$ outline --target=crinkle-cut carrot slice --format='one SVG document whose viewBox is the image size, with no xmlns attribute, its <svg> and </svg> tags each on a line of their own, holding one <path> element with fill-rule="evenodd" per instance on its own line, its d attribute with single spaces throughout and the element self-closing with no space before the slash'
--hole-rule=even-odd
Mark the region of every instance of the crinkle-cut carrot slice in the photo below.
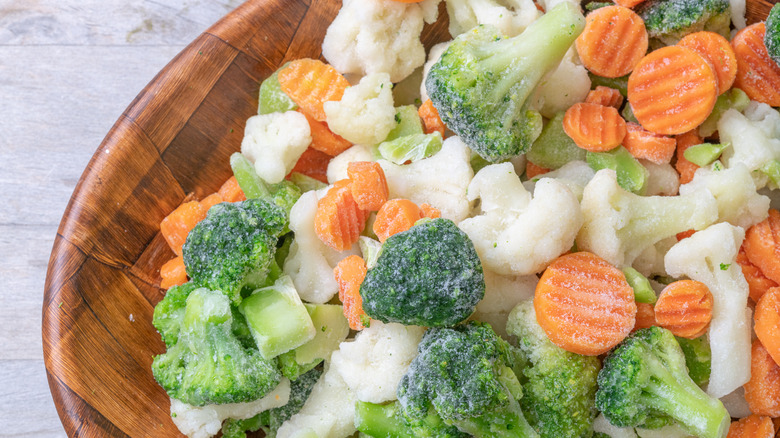
<svg viewBox="0 0 780 438">
<path fill-rule="evenodd" d="M 671 283 L 664 288 L 654 306 L 655 318 L 658 325 L 669 330 L 676 336 L 689 339 L 694 339 L 704 334 L 707 330 L 712 319 L 713 303 L 713 297 L 706 284 L 693 280 L 680 280 Z"/>
<path fill-rule="evenodd" d="M 627 122 L 627 133 L 622 144 L 634 157 L 648 160 L 654 163 L 659 164 L 669 163 L 674 155 L 676 150 L 677 142 L 674 138 L 656 134 L 646 130 L 639 124 Z"/>
<path fill-rule="evenodd" d="M 383 204 L 377 213 L 373 228 L 374 232 L 381 242 L 383 242 L 392 235 L 405 231 L 412 227 L 421 217 L 420 208 L 413 202 L 406 199 L 392 199 Z"/>
<path fill-rule="evenodd" d="M 327 167 L 332 157 L 325 153 L 310 147 L 305 150 L 296 163 L 291 171 L 291 173 L 297 172 L 318 180 L 324 183 L 327 183 Z"/>
<path fill-rule="evenodd" d="M 437 109 L 433 106 L 432 102 L 429 98 L 418 108 L 418 113 L 423 123 L 425 134 L 431 134 L 434 132 L 438 132 L 444 137 L 446 127 L 439 114 Z"/>
<path fill-rule="evenodd" d="M 751 263 L 742 247 L 741 247 L 736 258 L 736 262 L 740 265 L 743 274 L 749 286 L 749 296 L 754 303 L 757 303 L 763 294 L 770 289 L 778 286 L 778 284 L 764 275 L 758 267 Z"/>
<path fill-rule="evenodd" d="M 727 438 L 774 438 L 774 426 L 771 418 L 754 414 L 747 417 L 732 422 L 728 431 Z"/>
<path fill-rule="evenodd" d="M 780 417 L 780 367 L 772 358 L 759 340 L 755 340 L 752 345 L 751 356 L 751 374 L 750 381 L 744 385 L 745 397 L 751 412 L 759 415 L 773 417 Z"/>
<path fill-rule="evenodd" d="M 441 217 L 441 212 L 438 208 L 426 203 L 420 204 L 420 212 L 421 218 L 426 218 L 435 219 Z"/>
<path fill-rule="evenodd" d="M 325 121 L 326 117 L 323 107 L 324 102 L 329 101 L 340 100 L 345 90 L 350 84 L 335 68 L 318 60 L 306 58 L 290 62 L 288 66 L 278 71 L 278 80 L 282 91 L 286 94 L 304 111 L 318 121 Z"/>
<path fill-rule="evenodd" d="M 182 247 L 186 240 L 188 233 L 202 220 L 206 217 L 207 211 L 198 201 L 191 201 L 182 204 L 162 220 L 160 228 L 162 234 L 172 251 L 177 255 L 182 255 Z"/>
<path fill-rule="evenodd" d="M 221 196 L 224 202 L 238 202 L 246 200 L 245 195 L 239 185 L 235 176 L 231 176 L 220 188 L 217 193 Z"/>
<path fill-rule="evenodd" d="M 540 325 L 553 343 L 566 350 L 574 353 L 593 356 L 605 353 L 618 344 L 628 335 L 634 326 L 637 309 L 633 290 L 625 278 L 623 272 L 596 255 L 586 252 L 576 252 L 559 257 L 548 266 L 536 287 L 534 299 L 535 314 Z"/>
<path fill-rule="evenodd" d="M 780 364 L 780 288 L 772 288 L 761 297 L 756 305 L 754 316 L 755 323 L 754 328 L 755 334 L 769 354 L 774 360 L 776 364 Z"/>
<path fill-rule="evenodd" d="M 691 130 L 705 121 L 712 111 L 718 96 L 717 81 L 712 67 L 704 58 L 692 50 L 681 46 L 668 46 L 651 52 L 641 60 L 629 77 L 627 95 L 635 117 L 644 128 L 655 133 L 667 135 L 681 134 Z"/>
<path fill-rule="evenodd" d="M 529 180 L 537 176 L 542 175 L 549 172 L 551 170 L 537 165 L 529 161 L 526 164 L 526 176 Z"/>
<path fill-rule="evenodd" d="M 620 145 L 625 137 L 626 133 L 626 123 L 615 108 L 601 105 L 586 103 L 577 103 L 569 108 L 564 114 L 563 127 L 567 135 L 581 148 L 593 152 L 606 152 Z"/>
<path fill-rule="evenodd" d="M 349 162 L 347 171 L 349 178 L 352 182 L 351 188 L 353 197 L 360 209 L 370 211 L 378 211 L 388 199 L 389 190 L 384 172 L 381 166 L 375 162 L 362 161 L 360 162 Z"/>
<path fill-rule="evenodd" d="M 636 303 L 637 309 L 635 324 L 632 330 L 632 332 L 643 329 L 658 325 L 656 321 L 655 316 L 654 305 L 649 303 Z"/>
<path fill-rule="evenodd" d="M 332 132 L 328 127 L 327 123 L 318 121 L 306 112 L 299 109 L 298 111 L 304 115 L 309 123 L 312 141 L 309 147 L 322 152 L 332 157 L 337 155 L 351 147 L 352 143 L 340 136 Z"/>
<path fill-rule="evenodd" d="M 187 279 L 186 269 L 183 260 L 183 256 L 178 256 L 163 264 L 159 271 L 162 279 L 160 285 L 161 289 L 168 289 L 172 287 L 186 283 Z"/>
<path fill-rule="evenodd" d="M 316 234 L 322 242 L 337 251 L 343 251 L 352 247 L 359 239 L 360 234 L 363 230 L 369 213 L 359 208 L 352 195 L 350 179 L 345 179 L 336 182 L 328 191 L 325 196 L 318 201 L 314 222 Z"/>
<path fill-rule="evenodd" d="M 759 22 L 746 27 L 738 32 L 732 39 L 731 44 L 736 55 L 737 65 L 737 72 L 734 86 L 744 91 L 750 99 L 765 103 L 775 107 L 780 106 L 780 67 L 769 56 L 764 42 L 765 28 L 765 22 Z"/>
<path fill-rule="evenodd" d="M 203 207 L 207 211 L 213 206 L 220 203 L 225 202 L 221 195 L 218 193 L 214 193 L 199 201 Z"/>
<path fill-rule="evenodd" d="M 771 208 L 767 218 L 761 222 L 752 226 L 747 230 L 743 244 L 744 250 L 750 262 L 760 269 L 765 276 L 775 282 L 780 284 L 780 212 Z"/>
<path fill-rule="evenodd" d="M 737 61 L 735 53 L 728 40 L 719 34 L 707 31 L 701 31 L 689 34 L 682 38 L 677 45 L 691 49 L 708 61 L 714 70 L 718 86 L 718 93 L 721 94 L 730 89 L 734 82 L 737 74 Z"/>
<path fill-rule="evenodd" d="M 614 78 L 623 76 L 631 72 L 646 53 L 648 48 L 648 36 L 643 19 L 630 9 L 622 6 L 615 5 L 600 8 L 586 15 L 586 26 L 575 42 L 576 49 L 583 64 L 588 70 L 599 76 Z"/>
<path fill-rule="evenodd" d="M 686 184 L 692 180 L 695 173 L 699 166 L 691 162 L 684 157 L 685 150 L 692 146 L 700 144 L 704 141 L 698 134 L 696 129 L 692 130 L 676 136 L 677 147 L 675 168 L 680 175 L 680 184 Z"/>
<path fill-rule="evenodd" d="M 362 298 L 360 294 L 360 288 L 367 273 L 367 267 L 365 261 L 360 256 L 352 255 L 341 260 L 334 269 L 334 274 L 339 290 L 339 299 L 343 305 L 343 312 L 349 323 L 350 328 L 354 330 L 361 330 L 365 328 L 364 323 L 368 318 L 362 307 Z"/>
<path fill-rule="evenodd" d="M 599 85 L 594 89 L 589 91 L 585 101 L 587 103 L 591 103 L 606 106 L 610 106 L 619 109 L 623 102 L 623 97 L 619 90 L 604 86 Z"/>
</svg>

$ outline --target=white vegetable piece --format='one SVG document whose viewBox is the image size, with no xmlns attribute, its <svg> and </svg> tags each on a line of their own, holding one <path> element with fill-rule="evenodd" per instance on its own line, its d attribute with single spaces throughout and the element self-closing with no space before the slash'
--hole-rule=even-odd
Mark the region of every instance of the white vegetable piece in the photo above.
<svg viewBox="0 0 780 438">
<path fill-rule="evenodd" d="M 595 175 L 594 171 L 585 161 L 575 160 L 567 163 L 558 169 L 548 172 L 543 175 L 544 178 L 553 178 L 561 182 L 569 188 L 579 201 L 581 201 L 584 188 Z M 524 182 L 523 184 L 526 189 L 533 193 L 535 188 L 536 183 L 542 176 Z"/>
<path fill-rule="evenodd" d="M 576 49 L 572 47 L 566 54 L 556 69 L 550 72 L 541 82 L 533 95 L 532 106 L 537 109 L 544 117 L 553 118 L 557 112 L 565 111 L 574 104 L 585 100 L 591 88 L 591 81 L 587 70 L 580 61 L 576 53 Z"/>
<path fill-rule="evenodd" d="M 248 160 L 254 163 L 257 174 L 265 181 L 269 183 L 279 183 L 290 172 L 301 155 L 311 143 L 311 135 L 310 126 L 304 115 L 295 111 L 290 111 L 283 113 L 274 113 L 250 117 L 247 121 L 241 150 Z"/>
<path fill-rule="evenodd" d="M 677 195 L 680 187 L 679 174 L 670 163 L 658 164 L 640 158 L 639 162 L 648 170 L 648 176 L 645 193 L 645 196 L 670 196 Z"/>
<path fill-rule="evenodd" d="M 403 198 L 408 199 L 418 204 L 427 203 L 439 209 L 444 217 L 457 223 L 467 217 L 471 208 L 471 204 L 466 195 L 467 189 L 473 176 L 473 171 L 470 164 L 470 150 L 458 136 L 451 136 L 444 141 L 441 150 L 432 156 L 407 165 L 397 165 L 386 160 L 378 160 L 385 173 L 388 186 L 390 199 L 397 198 Z"/>
<path fill-rule="evenodd" d="M 516 174 L 511 163 L 487 165 L 477 173 L 468 188 L 469 200 L 480 199 L 481 215 L 463 221 L 458 225 L 471 239 L 485 267 L 497 273 L 505 275 L 530 275 L 541 271 L 553 260 L 571 248 L 583 220 L 577 198 L 565 185 L 555 179 L 543 178 L 536 183 L 533 200 Z"/>
<path fill-rule="evenodd" d="M 345 90 L 341 100 L 324 102 L 323 106 L 327 119 L 328 127 L 336 134 L 353 143 L 369 145 L 377 144 L 384 140 L 389 132 L 396 126 L 395 116 L 396 112 L 393 101 L 392 86 L 388 73 L 375 73 L 363 77 L 357 85 L 349 87 Z"/>
<path fill-rule="evenodd" d="M 455 37 L 479 25 L 491 25 L 496 27 L 503 36 L 509 37 L 519 35 L 527 26 L 541 15 L 532 0 L 446 0 L 447 9 L 450 20 L 449 27 L 451 35 Z"/>
<path fill-rule="evenodd" d="M 485 280 L 485 296 L 477 305 L 475 312 L 470 319 L 489 323 L 497 333 L 505 339 L 509 339 L 506 327 L 509 314 L 519 302 L 532 299 L 539 279 L 536 275 L 516 276 L 506 276 L 494 273 L 488 269 L 483 269 Z"/>
<path fill-rule="evenodd" d="M 682 240 L 670 249 L 665 258 L 665 263 L 668 274 L 674 277 L 685 276 L 705 284 L 713 295 L 713 314 L 709 329 L 709 337 L 711 352 L 711 374 L 707 391 L 712 396 L 718 398 L 725 396 L 746 383 L 750 377 L 751 339 L 751 322 L 750 311 L 747 307 L 748 285 L 739 266 L 735 260 L 744 237 L 744 229 L 725 223 L 720 223 L 697 232 L 690 237 Z"/>
<path fill-rule="evenodd" d="M 429 99 L 426 88 L 425 82 L 431 68 L 441 57 L 441 56 L 453 41 L 448 41 L 446 42 L 439 43 L 430 48 L 428 58 L 423 67 L 423 76 L 420 88 L 421 101 L 424 102 Z"/>
<path fill-rule="evenodd" d="M 181 432 L 191 438 L 206 438 L 216 435 L 221 429 L 222 422 L 227 418 L 242 419 L 250 418 L 264 411 L 285 405 L 289 401 L 290 389 L 290 381 L 284 377 L 278 386 L 261 399 L 252 402 L 211 405 L 197 407 L 182 402 L 176 399 L 171 399 L 171 416 L 174 423 Z"/>
<path fill-rule="evenodd" d="M 396 399 L 396 389 L 402 377 L 417 354 L 417 348 L 425 330 L 421 327 L 390 323 L 386 324 L 372 319 L 370 326 L 357 334 L 354 341 L 341 343 L 340 348 L 331 355 L 331 370 L 339 373 L 349 389 L 355 393 L 358 400 L 374 403 L 382 403 Z"/>
<path fill-rule="evenodd" d="M 342 8 L 327 30 L 322 47 L 323 55 L 329 63 L 341 73 L 352 73 L 362 75 L 374 73 L 389 73 L 391 82 L 400 82 L 425 62 L 425 50 L 420 40 L 420 35 L 424 25 L 424 19 L 432 17 L 432 5 L 426 4 L 424 8 L 417 4 L 400 2 L 389 0 L 343 0 Z"/>
<path fill-rule="evenodd" d="M 718 130 L 721 142 L 732 145 L 725 149 L 721 158 L 727 167 L 732 167 L 738 162 L 743 163 L 748 169 L 756 180 L 757 189 L 763 187 L 768 179 L 760 172 L 754 172 L 771 160 L 780 159 L 780 113 L 768 105 L 752 101 L 748 106 L 743 114 L 734 109 L 730 109 L 723 114 L 718 122 Z"/>
<path fill-rule="evenodd" d="M 595 419 L 593 424 L 593 428 L 595 432 L 603 433 L 612 438 L 636 438 L 637 436 L 633 428 L 629 427 L 622 428 L 611 425 L 603 414 L 599 414 Z"/>
<path fill-rule="evenodd" d="M 327 179 L 330 184 L 333 184 L 337 181 L 348 178 L 348 167 L 349 163 L 357 161 L 373 161 L 373 156 L 371 152 L 366 146 L 360 145 L 355 145 L 340 154 L 330 160 L 327 169 Z"/>
</svg>

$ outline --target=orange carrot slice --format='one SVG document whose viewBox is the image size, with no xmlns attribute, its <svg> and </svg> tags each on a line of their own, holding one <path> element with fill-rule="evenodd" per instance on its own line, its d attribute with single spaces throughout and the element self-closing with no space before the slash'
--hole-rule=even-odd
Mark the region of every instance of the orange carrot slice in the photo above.
<svg viewBox="0 0 780 438">
<path fill-rule="evenodd" d="M 537 165 L 529 161 L 526 164 L 526 176 L 529 180 L 537 176 L 542 175 L 549 172 L 551 170 Z"/>
<path fill-rule="evenodd" d="M 635 117 L 644 128 L 655 133 L 669 135 L 681 134 L 691 130 L 705 121 L 714 107 L 718 94 L 717 81 L 713 69 L 707 61 L 691 49 L 679 46 L 668 46 L 651 52 L 641 60 L 629 77 L 628 84 L 628 98 Z"/>
<path fill-rule="evenodd" d="M 626 123 L 615 108 L 588 103 L 577 103 L 569 108 L 564 115 L 563 124 L 564 132 L 581 148 L 593 152 L 603 152 L 611 150 L 620 145 L 626 134 Z"/>
<path fill-rule="evenodd" d="M 434 132 L 438 132 L 444 137 L 446 127 L 439 114 L 437 109 L 433 106 L 432 101 L 429 99 L 422 104 L 418 110 L 418 114 L 423 122 L 425 134 L 431 134 Z"/>
<path fill-rule="evenodd" d="M 420 204 L 420 210 L 421 218 L 426 218 L 435 219 L 441 217 L 441 211 L 435 207 L 434 207 L 426 203 Z"/>
<path fill-rule="evenodd" d="M 160 269 L 160 273 L 162 280 L 159 286 L 163 289 L 168 289 L 172 287 L 186 283 L 187 279 L 186 269 L 183 260 L 183 256 L 177 256 L 164 264 Z"/>
<path fill-rule="evenodd" d="M 763 221 L 754 225 L 747 230 L 743 244 L 743 247 L 750 262 L 760 269 L 765 276 L 775 282 L 780 284 L 780 212 L 770 208 L 768 217 Z"/>
<path fill-rule="evenodd" d="M 647 303 L 636 303 L 637 309 L 635 324 L 631 332 L 658 325 L 655 318 L 655 313 L 653 304 Z"/>
<path fill-rule="evenodd" d="M 772 438 L 774 435 L 774 427 L 771 418 L 754 414 L 736 421 L 733 421 L 730 426 L 727 436 L 727 438 Z"/>
<path fill-rule="evenodd" d="M 754 328 L 755 334 L 769 354 L 774 360 L 776 364 L 780 364 L 780 288 L 772 288 L 761 297 L 756 305 L 754 316 L 755 323 Z"/>
<path fill-rule="evenodd" d="M 246 198 L 235 177 L 236 176 L 232 176 L 221 186 L 217 193 L 221 196 L 224 202 L 238 202 L 246 200 Z"/>
<path fill-rule="evenodd" d="M 655 316 L 658 325 L 669 330 L 676 336 L 690 339 L 694 339 L 704 334 L 707 330 L 712 317 L 713 303 L 713 297 L 707 286 L 700 282 L 692 280 L 682 280 L 673 282 L 665 287 L 654 306 Z"/>
<path fill-rule="evenodd" d="M 309 123 L 312 141 L 309 147 L 322 152 L 332 157 L 339 154 L 352 146 L 352 143 L 332 132 L 328 127 L 327 123 L 318 121 L 304 111 L 300 109 L 298 111 L 304 115 Z"/>
<path fill-rule="evenodd" d="M 318 201 L 314 222 L 316 234 L 322 242 L 337 251 L 343 251 L 352 247 L 359 239 L 360 234 L 365 227 L 368 212 L 360 209 L 352 196 L 350 179 L 345 179 L 336 182 L 328 191 L 324 197 Z"/>
<path fill-rule="evenodd" d="M 354 330 L 361 330 L 365 328 L 364 321 L 368 321 L 368 317 L 362 307 L 362 298 L 360 294 L 360 287 L 367 273 L 367 267 L 365 261 L 360 257 L 356 255 L 352 255 L 339 262 L 334 270 L 334 275 L 339 288 L 339 298 L 343 305 L 343 312 L 349 323 L 350 328 Z"/>
<path fill-rule="evenodd" d="M 646 53 L 648 48 L 648 36 L 643 19 L 629 8 L 615 5 L 600 8 L 587 14 L 585 28 L 575 42 L 576 49 L 583 64 L 588 70 L 599 76 L 614 78 L 626 75 L 631 72 Z"/>
<path fill-rule="evenodd" d="M 626 126 L 627 132 L 622 144 L 634 157 L 648 160 L 657 164 L 664 164 L 670 162 L 676 151 L 677 141 L 673 138 L 653 133 L 646 130 L 639 124 L 629 122 Z"/>
<path fill-rule="evenodd" d="M 383 204 L 377 213 L 373 228 L 374 232 L 381 242 L 393 235 L 407 230 L 413 226 L 415 222 L 421 218 L 420 208 L 414 202 L 404 199 L 392 199 Z"/>
<path fill-rule="evenodd" d="M 702 143 L 703 139 L 698 134 L 695 129 L 676 136 L 677 147 L 675 168 L 680 175 L 680 183 L 685 184 L 691 181 L 695 173 L 699 166 L 687 160 L 684 156 L 684 151 L 688 148 Z"/>
<path fill-rule="evenodd" d="M 610 106 L 619 109 L 623 102 L 623 97 L 617 89 L 599 85 L 588 93 L 585 102 L 606 106 Z"/>
<path fill-rule="evenodd" d="M 637 311 L 633 290 L 626 280 L 622 272 L 598 256 L 587 252 L 578 252 L 561 256 L 550 264 L 543 274 L 535 290 L 534 303 L 536 318 L 553 343 L 566 350 L 574 353 L 593 356 L 605 353 L 624 339 L 635 325 L 635 316 Z"/>
<path fill-rule="evenodd" d="M 291 171 L 291 173 L 295 172 L 300 173 L 325 183 L 327 183 L 327 167 L 332 157 L 325 153 L 309 147 L 305 150 L 296 163 Z"/>
<path fill-rule="evenodd" d="M 176 255 L 182 255 L 182 247 L 186 240 L 188 233 L 202 220 L 206 217 L 207 210 L 197 201 L 191 201 L 180 205 L 161 222 L 160 229 L 162 234 L 169 246 Z"/>
<path fill-rule="evenodd" d="M 697 231 L 692 229 L 683 232 L 677 233 L 676 237 L 677 241 L 679 241 L 689 237 L 693 235 L 693 234 Z"/>
<path fill-rule="evenodd" d="M 352 162 L 348 164 L 348 176 L 352 183 L 351 187 L 352 195 L 356 202 L 359 208 L 368 211 L 378 211 L 388 199 L 388 188 L 387 183 L 383 169 L 378 163 L 365 161 L 361 162 Z"/>
<path fill-rule="evenodd" d="M 752 345 L 751 356 L 751 374 L 750 381 L 744 385 L 745 397 L 751 412 L 759 415 L 773 417 L 780 417 L 780 367 L 772 358 L 759 340 L 755 340 Z"/>
<path fill-rule="evenodd" d="M 335 68 L 318 60 L 308 59 L 300 59 L 290 62 L 288 66 L 278 71 L 278 80 L 282 91 L 286 94 L 304 111 L 310 115 L 316 120 L 321 122 L 327 120 L 323 107 L 324 102 L 329 101 L 340 100 L 349 83 Z"/>
<path fill-rule="evenodd" d="M 714 70 L 718 86 L 719 95 L 730 89 L 734 82 L 737 74 L 737 61 L 735 53 L 728 40 L 719 34 L 707 31 L 702 31 L 693 33 L 687 35 L 680 40 L 677 45 L 691 49 L 708 61 Z"/>
<path fill-rule="evenodd" d="M 737 73 L 734 85 L 745 92 L 750 99 L 769 104 L 774 107 L 780 106 L 780 67 L 769 56 L 764 43 L 765 23 L 759 22 L 746 27 L 738 32 L 730 42 L 736 55 L 737 65 Z"/>
<path fill-rule="evenodd" d="M 201 204 L 207 212 L 212 206 L 221 203 L 225 201 L 219 193 L 213 193 L 200 201 Z"/>
<path fill-rule="evenodd" d="M 746 254 L 743 247 L 740 249 L 736 258 L 736 262 L 740 265 L 743 274 L 749 286 L 749 296 L 754 303 L 757 303 L 763 294 L 770 289 L 778 286 L 778 284 L 764 275 L 758 267 L 751 263 Z"/>
</svg>

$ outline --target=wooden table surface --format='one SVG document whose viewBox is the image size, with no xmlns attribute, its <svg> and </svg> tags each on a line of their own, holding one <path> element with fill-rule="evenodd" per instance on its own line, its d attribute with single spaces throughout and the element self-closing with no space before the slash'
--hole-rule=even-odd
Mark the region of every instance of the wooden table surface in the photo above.
<svg viewBox="0 0 780 438">
<path fill-rule="evenodd" d="M 242 0 L 0 0 L 0 194 L 0 367 L 0 437 L 61 437 L 65 436 L 50 395 L 43 364 L 41 336 L 41 308 L 47 263 L 57 228 L 71 193 L 88 161 L 102 139 L 128 104 L 166 63 L 210 25 L 240 4 Z"/>
</svg>

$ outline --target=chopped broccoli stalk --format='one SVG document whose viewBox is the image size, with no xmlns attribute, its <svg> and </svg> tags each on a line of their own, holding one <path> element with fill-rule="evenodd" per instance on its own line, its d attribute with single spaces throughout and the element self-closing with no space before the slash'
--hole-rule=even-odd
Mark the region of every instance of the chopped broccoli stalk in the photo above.
<svg viewBox="0 0 780 438">
<path fill-rule="evenodd" d="M 185 284 L 171 287 L 166 293 L 163 299 L 155 306 L 153 316 L 153 324 L 159 333 L 167 348 L 177 343 L 187 298 L 192 291 L 198 288 L 192 281 Z"/>
<path fill-rule="evenodd" d="M 747 107 L 750 102 L 749 98 L 745 92 L 737 88 L 732 88 L 722 94 L 717 98 L 716 103 L 712 111 L 705 121 L 699 126 L 698 131 L 699 135 L 704 138 L 712 136 L 717 130 L 717 124 L 724 112 L 732 108 L 741 112 Z"/>
<path fill-rule="evenodd" d="M 464 320 L 473 313 L 477 303 L 484 297 L 485 285 L 481 262 L 471 241 L 451 220 L 439 218 L 415 226 L 404 232 L 393 235 L 384 242 L 382 251 L 374 267 L 368 271 L 360 290 L 364 310 L 368 316 L 383 322 L 398 322 L 404 324 L 431 327 L 451 326 Z"/>
<path fill-rule="evenodd" d="M 364 259 L 366 263 L 367 268 L 370 269 L 374 267 L 382 250 L 382 244 L 378 241 L 369 237 L 365 236 L 361 236 L 359 239 L 359 246 Z"/>
<path fill-rule="evenodd" d="M 646 0 L 637 7 L 636 11 L 644 21 L 649 36 L 660 41 L 666 45 L 674 45 L 687 34 L 703 30 L 715 32 L 729 39 L 730 23 L 731 18 L 729 0 Z"/>
<path fill-rule="evenodd" d="M 229 299 L 220 292 L 201 288 L 191 292 L 187 298 L 177 340 L 164 354 L 155 357 L 152 366 L 153 376 L 171 397 L 194 406 L 214 404 L 249 402 L 261 398 L 279 383 L 281 376 L 273 362 L 264 360 L 256 348 L 243 346 L 233 332 L 233 318 Z"/>
<path fill-rule="evenodd" d="M 295 111 L 298 107 L 287 94 L 282 91 L 278 78 L 278 72 L 290 63 L 286 63 L 260 84 L 258 108 L 258 114 L 267 114 L 277 112 Z"/>
<path fill-rule="evenodd" d="M 766 32 L 765 30 L 764 43 L 769 55 L 778 66 L 780 66 L 780 4 L 775 4 L 770 11 L 765 22 Z"/>
<path fill-rule="evenodd" d="M 628 122 L 639 124 L 639 123 L 635 116 L 633 112 L 633 110 L 629 102 L 627 102 L 624 107 L 624 108 L 621 113 L 622 117 Z"/>
<path fill-rule="evenodd" d="M 729 414 L 720 401 L 707 395 L 688 375 L 684 354 L 671 332 L 659 327 L 651 327 L 636 332 L 621 343 L 605 360 L 598 378 L 599 388 L 596 395 L 597 406 L 613 426 L 624 427 L 659 426 L 673 419 L 689 433 L 701 438 L 716 438 L 724 436 L 730 424 Z"/>
<path fill-rule="evenodd" d="M 719 158 L 725 148 L 729 146 L 729 144 L 724 144 L 702 143 L 702 144 L 691 146 L 684 151 L 684 156 L 687 160 L 700 167 L 704 167 L 709 165 Z"/>
<path fill-rule="evenodd" d="M 431 134 L 416 134 L 399 137 L 393 140 L 383 142 L 379 145 L 378 149 L 383 158 L 396 164 L 401 165 L 410 161 L 415 162 L 431 156 L 440 151 L 442 146 L 442 136 L 438 131 Z"/>
<path fill-rule="evenodd" d="M 776 160 L 771 160 L 764 164 L 760 169 L 761 172 L 768 176 L 774 185 L 780 187 L 780 161 Z"/>
<path fill-rule="evenodd" d="M 611 88 L 616 89 L 620 92 L 623 97 L 627 96 L 628 79 L 629 75 L 624 76 L 615 78 L 608 78 L 596 75 L 590 72 L 588 74 L 591 81 L 591 86 L 593 90 L 598 86 L 603 86 Z"/>
<path fill-rule="evenodd" d="M 480 170 L 485 167 L 493 163 L 488 161 L 483 158 L 478 154 L 472 151 L 470 159 L 470 165 L 472 169 L 475 174 Z"/>
<path fill-rule="evenodd" d="M 553 7 L 516 37 L 502 38 L 497 29 L 491 26 L 479 26 L 457 37 L 429 72 L 425 85 L 433 104 L 447 126 L 460 136 L 466 144 L 488 161 L 497 162 L 513 157 L 527 150 L 542 130 L 542 117 L 538 112 L 530 109 L 531 96 L 543 77 L 557 66 L 583 29 L 585 21 L 577 6 L 564 2 Z"/>
<path fill-rule="evenodd" d="M 610 2 L 591 1 L 585 5 L 585 10 L 591 12 L 600 8 L 614 5 L 614 3 Z"/>
<path fill-rule="evenodd" d="M 355 425 L 360 432 L 368 434 L 372 437 L 377 438 L 462 438 L 468 437 L 454 426 L 447 426 L 433 409 L 429 409 L 428 413 L 422 419 L 411 422 L 404 417 L 401 406 L 397 401 L 382 405 L 361 401 L 357 401 L 356 408 Z"/>
<path fill-rule="evenodd" d="M 595 171 L 603 169 L 611 169 L 616 171 L 618 184 L 624 189 L 634 193 L 641 194 L 644 192 L 649 174 L 648 170 L 640 163 L 623 147 L 620 146 L 610 151 L 598 153 L 590 152 L 586 152 L 586 161 L 591 168 Z"/>
<path fill-rule="evenodd" d="M 528 421 L 543 438 L 588 438 L 592 432 L 592 424 L 596 414 L 595 404 L 596 382 L 600 364 L 598 358 L 583 356 L 566 351 L 552 343 L 537 322 L 532 299 L 520 303 L 511 311 L 507 323 L 507 332 L 517 338 L 518 347 L 527 363 L 518 376 L 522 385 L 523 397 L 519 400 Z"/>
<path fill-rule="evenodd" d="M 630 266 L 625 266 L 622 270 L 629 284 L 634 291 L 635 301 L 640 303 L 653 304 L 657 301 L 657 296 L 650 283 L 646 277 Z"/>
<path fill-rule="evenodd" d="M 282 267 L 289 254 L 292 243 L 294 240 L 294 233 L 287 233 L 279 239 L 277 245 L 277 249 L 274 256 L 276 268 L 279 268 L 280 272 Z M 274 281 L 279 278 L 282 274 L 274 276 Z"/>
<path fill-rule="evenodd" d="M 305 192 L 313 190 L 319 190 L 328 186 L 323 182 L 311 177 L 298 172 L 292 172 L 289 177 L 289 181 L 296 185 L 301 191 L 301 192 Z"/>
<path fill-rule="evenodd" d="M 275 184 L 268 184 L 256 173 L 255 166 L 245 157 L 240 153 L 237 152 L 231 155 L 230 161 L 231 167 L 238 183 L 247 199 L 263 199 L 274 203 L 283 209 L 288 216 L 292 207 L 301 195 L 301 189 L 296 186 L 293 182 L 285 180 Z M 285 228 L 285 232 L 290 231 Z"/>
<path fill-rule="evenodd" d="M 423 134 L 424 132 L 422 124 L 417 108 L 413 105 L 406 105 L 397 108 L 397 111 L 395 116 L 396 126 L 390 131 L 384 141 L 391 141 L 403 137 L 418 134 Z"/>
<path fill-rule="evenodd" d="M 262 426 L 260 416 L 259 414 L 255 416 L 247 419 L 227 419 L 222 425 L 222 438 L 247 438 L 247 432 L 253 432 L 258 431 Z"/>
<path fill-rule="evenodd" d="M 538 166 L 549 169 L 557 169 L 571 161 L 578 160 L 583 161 L 586 156 L 586 151 L 578 147 L 570 137 L 565 132 L 563 128 L 563 119 L 566 112 L 559 112 L 551 119 L 547 123 L 544 127 L 541 134 L 533 144 L 526 154 L 528 160 Z"/>
<path fill-rule="evenodd" d="M 711 353 L 707 334 L 695 339 L 676 338 L 684 354 L 687 368 L 690 377 L 698 386 L 702 387 L 709 382 L 711 370 Z"/>
</svg>

